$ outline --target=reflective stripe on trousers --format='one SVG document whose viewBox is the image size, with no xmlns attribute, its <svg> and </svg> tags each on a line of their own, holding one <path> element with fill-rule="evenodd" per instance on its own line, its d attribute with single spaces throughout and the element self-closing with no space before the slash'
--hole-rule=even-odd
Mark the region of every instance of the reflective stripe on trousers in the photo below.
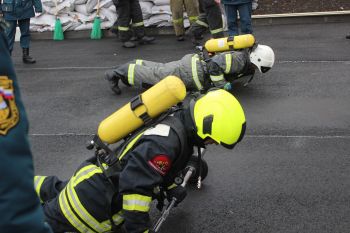
<svg viewBox="0 0 350 233">
<path fill-rule="evenodd" d="M 77 194 L 74 188 L 81 182 L 92 177 L 93 175 L 102 173 L 101 169 L 95 165 L 88 165 L 79 170 L 76 175 L 72 177 L 66 187 L 62 191 L 59 196 L 59 203 L 61 210 L 63 214 L 73 227 L 82 232 L 88 233 L 97 232 L 106 232 L 111 230 L 112 228 L 110 221 L 106 220 L 101 223 L 94 218 L 84 207 L 81 203 Z M 112 216 L 112 217 L 115 222 L 115 224 L 119 223 L 120 224 L 123 220 L 121 216 L 121 212 L 118 213 Z"/>
</svg>

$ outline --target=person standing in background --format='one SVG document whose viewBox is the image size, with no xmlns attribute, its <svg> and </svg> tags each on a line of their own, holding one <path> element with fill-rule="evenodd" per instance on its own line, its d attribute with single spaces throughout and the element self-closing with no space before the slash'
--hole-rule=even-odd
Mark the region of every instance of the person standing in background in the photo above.
<svg viewBox="0 0 350 233">
<path fill-rule="evenodd" d="M 199 13 L 198 4 L 197 0 L 170 0 L 170 4 L 172 15 L 172 19 L 175 32 L 178 41 L 184 41 L 184 21 L 183 17 L 184 11 L 184 6 L 187 13 L 190 23 L 191 24 L 197 20 Z"/>
<path fill-rule="evenodd" d="M 190 29 L 190 32 L 193 36 L 192 40 L 195 45 L 199 45 L 204 33 L 209 29 L 210 32 L 213 38 L 219 38 L 224 37 L 223 27 L 222 14 L 220 6 L 220 3 L 213 0 L 199 0 L 199 4 L 200 14 L 198 18 L 192 25 Z"/>
<path fill-rule="evenodd" d="M 10 26 L 6 30 L 6 34 L 8 39 L 9 47 L 10 54 L 12 54 L 15 38 L 17 24 L 19 27 L 21 32 L 20 43 L 22 50 L 23 55 L 22 59 L 25 64 L 33 64 L 37 61 L 29 55 L 30 39 L 30 18 L 34 17 L 35 13 L 42 13 L 42 4 L 40 0 L 23 0 L 19 1 L 13 0 L 8 0 L 2 2 L 0 9 L 0 16 L 2 13 L 4 18 Z"/>
<path fill-rule="evenodd" d="M 113 32 L 118 32 L 119 38 L 123 42 L 123 47 L 128 48 L 132 48 L 136 47 L 136 40 L 141 44 L 149 44 L 156 39 L 153 37 L 146 36 L 145 33 L 143 18 L 142 12 L 140 4 L 138 0 L 113 0 L 117 12 L 118 18 L 115 24 L 112 29 Z M 130 27 L 130 26 L 132 26 L 132 31 Z M 133 39 L 133 35 L 135 36 Z"/>
<path fill-rule="evenodd" d="M 241 34 L 252 34 L 253 30 L 252 29 L 252 22 L 251 18 L 252 12 L 252 0 L 221 0 L 221 1 L 224 5 L 225 10 L 227 18 L 228 32 L 229 36 L 235 36 Z M 238 24 L 238 16 L 237 12 L 239 12 L 240 29 L 241 33 L 239 33 Z"/>
<path fill-rule="evenodd" d="M 0 17 L 0 149 L 0 175 L 1 179 L 0 192 L 0 229 L 1 233 L 14 233 L 18 232 L 35 233 L 51 233 L 49 226 L 44 221 L 44 215 L 40 205 L 39 200 L 33 187 L 33 180 L 34 178 L 32 156 L 28 140 L 28 122 L 23 104 L 21 98 L 15 72 L 13 66 L 8 48 L 8 43 L 7 38 L 4 32 L 7 23 Z"/>
</svg>

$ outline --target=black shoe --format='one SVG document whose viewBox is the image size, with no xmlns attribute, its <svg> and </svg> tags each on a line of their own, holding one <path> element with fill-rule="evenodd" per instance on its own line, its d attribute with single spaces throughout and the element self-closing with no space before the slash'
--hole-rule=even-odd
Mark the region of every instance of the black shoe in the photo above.
<svg viewBox="0 0 350 233">
<path fill-rule="evenodd" d="M 139 44 L 149 44 L 155 40 L 155 38 L 154 37 L 144 36 L 143 37 L 139 39 Z"/>
<path fill-rule="evenodd" d="M 123 47 L 128 48 L 135 48 L 136 46 L 136 44 L 134 42 L 130 41 L 125 41 L 127 42 L 123 42 Z"/>
<path fill-rule="evenodd" d="M 177 35 L 177 41 L 184 41 L 185 40 L 183 35 L 179 35 L 178 37 Z"/>
<path fill-rule="evenodd" d="M 346 39 L 350 39 L 350 35 L 349 33 L 346 37 Z"/>
<path fill-rule="evenodd" d="M 29 55 L 29 48 L 23 48 L 23 58 L 22 56 L 23 63 L 28 64 L 32 64 L 36 63 L 35 59 L 30 56 Z"/>
<path fill-rule="evenodd" d="M 134 41 L 132 42 L 138 41 L 138 38 L 136 36 L 132 36 L 130 39 L 130 41 Z"/>
</svg>

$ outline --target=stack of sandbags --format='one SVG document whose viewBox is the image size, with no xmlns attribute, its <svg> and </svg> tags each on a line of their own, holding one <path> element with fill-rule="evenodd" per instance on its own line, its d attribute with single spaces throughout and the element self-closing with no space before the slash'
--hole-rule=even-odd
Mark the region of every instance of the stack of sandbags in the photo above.
<svg viewBox="0 0 350 233">
<path fill-rule="evenodd" d="M 52 31 L 54 28 L 56 16 L 60 19 L 64 31 L 69 30 L 84 30 L 91 29 L 97 10 L 97 6 L 98 0 L 57 0 L 57 8 L 56 5 L 55 0 L 42 0 L 43 8 L 43 13 L 36 17 L 31 19 L 31 31 L 36 31 L 40 32 L 47 31 Z M 100 0 L 100 9 L 101 27 L 102 29 L 109 28 L 113 25 L 117 18 L 115 7 L 113 4 L 112 0 Z"/>
</svg>

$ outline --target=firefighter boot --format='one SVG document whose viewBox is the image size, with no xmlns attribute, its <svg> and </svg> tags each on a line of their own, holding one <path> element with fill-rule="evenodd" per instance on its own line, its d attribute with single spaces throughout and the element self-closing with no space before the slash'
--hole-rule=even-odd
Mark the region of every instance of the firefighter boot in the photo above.
<svg viewBox="0 0 350 233">
<path fill-rule="evenodd" d="M 30 56 L 29 55 L 29 48 L 23 48 L 23 58 L 22 56 L 23 63 L 28 64 L 32 64 L 36 63 L 35 59 Z"/>
<path fill-rule="evenodd" d="M 135 48 L 136 46 L 136 44 L 132 41 L 131 40 L 123 42 L 123 47 L 128 48 Z"/>
<path fill-rule="evenodd" d="M 119 84 L 119 79 L 121 78 L 117 76 L 119 75 L 115 75 L 117 74 L 112 70 L 109 70 L 105 72 L 105 79 L 110 83 L 112 91 L 116 94 L 119 95 L 121 94 L 121 91 L 118 84 Z"/>
<path fill-rule="evenodd" d="M 139 44 L 142 44 L 140 45 L 145 44 L 149 44 L 155 40 L 155 38 L 153 37 L 148 36 L 144 36 L 140 38 L 139 39 Z"/>
</svg>

